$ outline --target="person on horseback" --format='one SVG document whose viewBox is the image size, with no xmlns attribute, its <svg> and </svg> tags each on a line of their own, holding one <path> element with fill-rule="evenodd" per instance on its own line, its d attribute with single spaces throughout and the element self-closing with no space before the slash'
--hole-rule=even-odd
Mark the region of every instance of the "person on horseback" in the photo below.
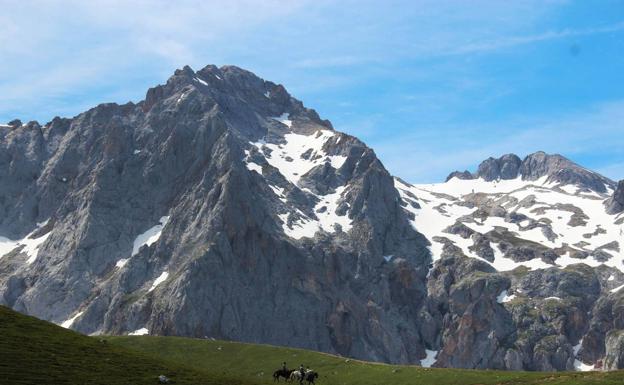
<svg viewBox="0 0 624 385">
<path fill-rule="evenodd" d="M 283 362 L 282 365 L 282 370 L 283 372 L 287 372 L 288 371 L 286 363 L 287 362 Z"/>
<path fill-rule="evenodd" d="M 306 370 L 305 372 L 304 366 L 305 365 L 301 364 L 299 369 L 300 375 L 300 384 L 303 384 L 303 382 L 305 378 Z"/>
</svg>

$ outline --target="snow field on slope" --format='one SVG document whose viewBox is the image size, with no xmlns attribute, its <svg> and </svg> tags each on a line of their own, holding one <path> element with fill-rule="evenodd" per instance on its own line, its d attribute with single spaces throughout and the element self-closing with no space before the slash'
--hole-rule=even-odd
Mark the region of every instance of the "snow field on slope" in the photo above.
<svg viewBox="0 0 624 385">
<path fill-rule="evenodd" d="M 167 279 L 169 274 L 167 273 L 169 272 L 165 271 L 158 277 L 157 277 L 148 291 L 149 292 L 153 291 L 154 289 Z"/>
<path fill-rule="evenodd" d="M 345 161 L 347 157 L 338 155 L 329 155 L 323 151 L 323 147 L 326 142 L 336 134 L 328 130 L 320 130 L 312 135 L 305 135 L 293 133 L 284 134 L 284 143 L 279 144 L 269 143 L 262 141 L 250 143 L 259 149 L 264 155 L 268 163 L 279 170 L 282 175 L 290 182 L 296 185 L 301 176 L 305 174 L 315 167 L 323 164 L 328 161 L 332 167 L 339 169 Z M 302 155 L 308 151 L 312 151 L 308 159 L 303 159 Z M 263 146 L 270 150 L 270 154 L 263 151 Z"/>
<path fill-rule="evenodd" d="M 32 264 L 38 256 L 40 246 L 44 243 L 51 233 L 51 231 L 47 232 L 47 233 L 36 238 L 31 238 L 34 233 L 43 227 L 46 226 L 49 220 L 47 220 L 41 223 L 37 223 L 37 227 L 30 233 L 20 240 L 11 240 L 5 237 L 0 236 L 0 259 L 5 255 L 17 248 L 23 246 L 21 252 L 26 254 L 28 257 L 26 264 Z"/>
<path fill-rule="evenodd" d="M 76 319 L 82 315 L 83 313 L 83 311 L 81 311 L 77 313 L 72 317 L 66 320 L 59 325 L 63 327 L 64 328 L 70 328 Z"/>
<path fill-rule="evenodd" d="M 328 155 L 322 148 L 336 133 L 329 130 L 320 130 L 311 135 L 305 135 L 293 133 L 284 134 L 284 143 L 268 143 L 263 140 L 250 143 L 262 153 L 269 164 L 277 169 L 287 181 L 297 186 L 300 178 L 315 167 L 328 162 L 332 168 L 339 169 L 344 163 L 347 157 L 338 155 Z M 324 195 L 315 194 L 305 188 L 304 190 L 320 199 L 313 209 L 318 219 L 310 218 L 297 208 L 288 213 L 278 214 L 282 224 L 283 231 L 291 238 L 298 239 L 305 237 L 313 237 L 316 232 L 321 230 L 331 233 L 336 231 L 335 225 L 340 225 L 343 231 L 349 231 L 352 227 L 352 222 L 347 215 L 337 215 L 336 210 L 347 186 L 340 186 L 332 193 Z M 269 184 L 269 186 L 280 200 L 287 205 L 292 204 L 287 201 L 283 188 Z M 245 151 L 245 162 L 248 169 L 255 171 L 262 175 L 261 166 L 248 160 L 249 151 Z M 290 120 L 285 119 L 289 116 L 285 114 L 275 119 L 290 127 Z M 297 213 L 301 218 L 292 221 L 289 227 L 288 220 L 292 212 Z M 304 159 L 303 154 L 309 155 Z M 325 210 L 320 209 L 325 206 Z"/>
<path fill-rule="evenodd" d="M 135 256 L 143 246 L 149 246 L 156 242 L 160 238 L 163 229 L 169 221 L 170 216 L 164 216 L 160 218 L 160 219 L 158 224 L 145 231 L 145 232 L 138 235 L 135 239 L 133 243 L 133 249 L 130 257 Z M 128 257 L 117 261 L 116 266 L 119 268 L 123 268 L 128 261 Z"/>
<path fill-rule="evenodd" d="M 341 186 L 336 189 L 334 193 L 316 196 L 321 200 L 315 206 L 314 211 L 319 220 L 315 220 L 306 216 L 298 210 L 300 215 L 304 216 L 302 220 L 293 221 L 291 229 L 288 225 L 288 219 L 290 213 L 278 214 L 283 223 L 282 226 L 284 232 L 291 238 L 298 239 L 305 237 L 313 237 L 316 232 L 322 230 L 329 233 L 336 232 L 335 225 L 337 224 L 341 226 L 342 231 L 347 232 L 352 228 L 352 222 L 347 215 L 339 216 L 336 212 L 341 197 L 347 186 Z M 327 208 L 322 212 L 318 211 L 323 207 Z"/>
<path fill-rule="evenodd" d="M 436 361 L 436 356 L 437 358 L 438 351 L 430 350 L 426 349 L 425 351 L 426 353 L 426 357 L 420 361 L 421 366 L 424 367 L 428 368 L 432 366 Z"/>
<path fill-rule="evenodd" d="M 445 183 L 420 185 L 409 185 L 395 179 L 395 185 L 404 200 L 415 200 L 406 193 L 408 192 L 416 196 L 421 209 L 415 209 L 409 205 L 406 209 L 415 215 L 412 225 L 432 242 L 430 249 L 434 259 L 438 259 L 444 245 L 431 239 L 436 236 L 444 237 L 450 240 L 468 256 L 483 260 L 468 249 L 472 244 L 472 240 L 463 238 L 459 235 L 444 233 L 444 229 L 454 224 L 457 219 L 476 210 L 460 205 L 462 196 L 473 193 L 484 193 L 494 200 L 507 196 L 518 198 L 518 203 L 527 197 L 534 196 L 536 201 L 533 206 L 526 208 L 519 205 L 502 204 L 510 212 L 518 212 L 534 220 L 551 221 L 550 225 L 557 238 L 551 241 L 546 238 L 539 227 L 526 230 L 516 223 L 505 222 L 504 218 L 488 216 L 484 221 L 477 219 L 473 222 L 462 223 L 476 232 L 484 234 L 498 227 L 503 227 L 516 234 L 519 238 L 538 243 L 550 248 L 558 248 L 565 244 L 580 251 L 591 251 L 615 240 L 622 240 L 622 231 L 624 225 L 615 225 L 617 217 L 606 213 L 603 203 L 606 197 L 596 193 L 575 195 L 577 189 L 572 186 L 561 186 L 553 183 L 547 184 L 545 177 L 535 181 L 523 181 L 519 179 L 488 182 L 481 179 L 471 180 L 462 180 L 454 178 Z M 568 252 L 556 260 L 556 265 L 562 267 L 577 263 L 585 263 L 591 266 L 607 265 L 624 271 L 624 245 L 620 242 L 620 251 L 602 250 L 612 256 L 607 262 L 600 262 L 591 257 L 580 259 L 572 258 Z M 496 244 L 491 243 L 495 256 L 494 262 L 487 262 L 500 271 L 511 270 L 519 266 L 526 266 L 535 269 L 553 267 L 539 259 L 523 262 L 516 262 L 503 256 Z M 558 204 L 568 204 L 580 209 L 588 218 L 585 226 L 572 226 L 568 225 L 573 213 L 569 211 L 553 208 Z M 587 246 L 581 247 L 573 245 L 581 241 L 588 242 Z M 543 215 L 533 211 L 538 208 L 546 208 Z M 593 235 L 597 227 L 606 232 Z M 529 221 L 523 221 L 521 225 L 526 225 Z M 589 238 L 583 236 L 587 234 L 593 234 Z M 556 187 L 563 191 L 556 191 Z"/>
</svg>

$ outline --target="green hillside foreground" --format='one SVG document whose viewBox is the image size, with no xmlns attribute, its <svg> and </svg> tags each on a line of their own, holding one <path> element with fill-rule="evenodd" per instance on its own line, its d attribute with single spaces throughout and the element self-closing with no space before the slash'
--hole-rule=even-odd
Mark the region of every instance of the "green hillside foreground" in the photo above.
<svg viewBox="0 0 624 385">
<path fill-rule="evenodd" d="M 225 384 L 250 384 L 249 381 L 242 382 L 234 378 L 224 377 L 218 374 L 199 371 L 174 361 L 169 361 L 134 350 L 111 344 L 100 338 L 85 336 L 33 317 L 25 316 L 0 305 L 0 385 L 23 384 L 111 384 L 159 384 L 158 376 L 162 374 L 175 380 L 174 384 L 204 384 L 208 385 Z"/>
<path fill-rule="evenodd" d="M 440 385 L 453 384 L 624 384 L 624 371 L 608 372 L 588 372 L 544 373 L 435 369 L 364 362 L 321 353 L 290 348 L 188 338 L 143 336 L 105 337 L 88 337 L 62 328 L 53 324 L 20 314 L 0 305 L 0 384 L 158 384 L 157 375 L 164 374 L 176 384 L 235 384 L 246 385 L 273 384 L 272 373 L 284 360 L 292 367 L 304 363 L 320 373 L 317 383 L 323 385 L 391 385 L 424 384 Z"/>
</svg>

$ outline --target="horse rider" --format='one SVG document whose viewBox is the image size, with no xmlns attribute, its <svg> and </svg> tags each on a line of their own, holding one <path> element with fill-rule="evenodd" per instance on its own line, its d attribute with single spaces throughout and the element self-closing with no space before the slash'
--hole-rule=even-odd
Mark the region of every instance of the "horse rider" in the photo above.
<svg viewBox="0 0 624 385">
<path fill-rule="evenodd" d="M 283 362 L 282 365 L 282 370 L 284 373 L 288 371 L 287 367 L 286 362 Z"/>
<path fill-rule="evenodd" d="M 305 365 L 301 364 L 299 369 L 300 375 L 300 384 L 303 384 L 303 382 L 305 378 L 306 370 L 305 372 L 304 366 Z"/>
</svg>

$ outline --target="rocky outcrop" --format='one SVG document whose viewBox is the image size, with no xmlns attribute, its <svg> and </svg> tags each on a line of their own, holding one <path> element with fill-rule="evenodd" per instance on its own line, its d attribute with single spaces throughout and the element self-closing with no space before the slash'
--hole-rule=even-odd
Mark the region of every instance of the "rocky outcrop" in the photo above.
<svg viewBox="0 0 624 385">
<path fill-rule="evenodd" d="M 606 353 L 604 361 L 604 370 L 616 370 L 624 368 L 624 330 L 612 330 L 607 334 L 606 339 Z"/>
<path fill-rule="evenodd" d="M 612 214 L 616 214 L 624 212 L 624 180 L 621 180 L 618 184 L 612 196 L 605 202 L 607 213 Z"/>
<path fill-rule="evenodd" d="M 449 181 L 453 178 L 457 178 L 463 180 L 467 180 L 476 178 L 468 171 L 466 170 L 462 172 L 458 171 L 455 171 L 448 175 L 445 181 Z"/>
<path fill-rule="evenodd" d="M 588 170 L 572 162 L 566 158 L 558 154 L 550 155 L 540 151 L 529 155 L 524 159 L 520 168 L 520 174 L 524 180 L 536 180 L 547 175 L 549 182 L 557 182 L 563 184 L 571 184 L 579 186 L 601 193 L 607 192 L 607 187 L 614 187 L 615 183 L 611 180 L 594 172 Z"/>
<path fill-rule="evenodd" d="M 514 154 L 507 154 L 497 159 L 493 158 L 489 158 L 481 163 L 478 168 L 476 176 L 488 181 L 503 179 L 515 179 L 518 175 L 518 171 L 522 162 L 519 157 Z"/>
</svg>

